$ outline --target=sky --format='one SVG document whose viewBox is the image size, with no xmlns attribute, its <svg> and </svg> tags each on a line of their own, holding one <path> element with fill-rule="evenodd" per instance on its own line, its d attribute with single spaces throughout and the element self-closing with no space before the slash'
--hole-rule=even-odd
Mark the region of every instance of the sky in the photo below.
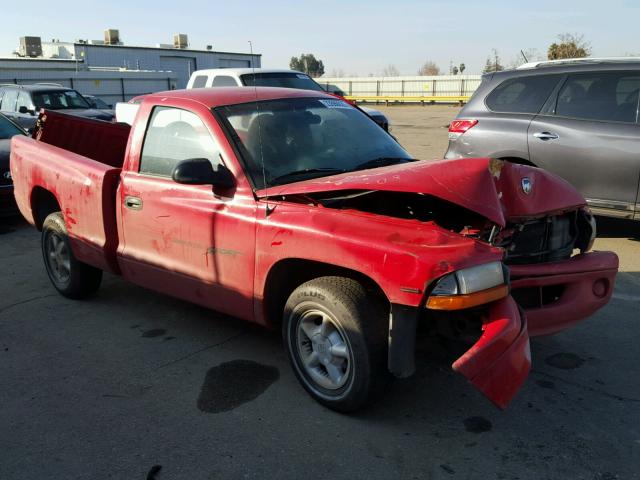
<svg viewBox="0 0 640 480">
<path fill-rule="evenodd" d="M 211 44 L 218 51 L 248 52 L 250 40 L 256 53 L 262 53 L 262 67 L 288 68 L 290 57 L 311 52 L 325 64 L 325 76 L 337 73 L 352 76 L 380 75 L 388 65 L 394 65 L 401 75 L 414 75 L 426 60 L 435 61 L 445 74 L 451 64 L 465 63 L 469 74 L 480 73 L 494 47 L 506 66 L 519 59 L 519 50 L 535 49 L 544 56 L 548 47 L 562 33 L 580 34 L 591 44 L 593 56 L 620 56 L 640 53 L 637 34 L 640 17 L 640 0 L 578 1 L 566 0 L 506 1 L 502 0 L 466 1 L 371 0 L 271 1 L 245 0 L 241 1 L 187 0 L 172 2 L 153 0 L 66 1 L 58 2 L 31 0 L 25 9 L 20 2 L 1 0 L 7 3 L 3 10 L 0 32 L 0 56 L 10 55 L 18 46 L 20 36 L 40 36 L 45 41 L 55 38 L 65 41 L 80 39 L 102 39 L 104 28 L 117 28 L 124 43 L 130 45 L 153 46 L 159 43 L 172 43 L 173 33 L 187 33 L 192 48 L 203 48 Z"/>
</svg>

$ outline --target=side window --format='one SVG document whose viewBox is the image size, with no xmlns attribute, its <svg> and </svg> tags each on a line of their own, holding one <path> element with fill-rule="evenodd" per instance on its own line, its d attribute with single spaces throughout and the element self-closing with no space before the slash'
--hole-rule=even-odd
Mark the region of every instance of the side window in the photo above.
<svg viewBox="0 0 640 480">
<path fill-rule="evenodd" d="M 198 75 L 200 76 L 196 76 L 193 83 L 192 88 L 202 88 L 206 87 L 206 85 L 208 77 L 205 75 Z"/>
<path fill-rule="evenodd" d="M 160 176 L 170 177 L 176 165 L 181 161 L 196 158 L 207 158 L 215 168 L 220 162 L 219 149 L 211 135 L 199 117 L 193 113 L 188 111 L 170 107 L 156 107 L 153 112 L 146 133 L 140 161 L 140 172 Z"/>
<path fill-rule="evenodd" d="M 219 75 L 214 78 L 212 86 L 215 87 L 233 87 L 238 86 L 238 84 L 234 78 L 230 76 Z"/>
<path fill-rule="evenodd" d="M 19 111 L 20 107 L 25 107 L 29 110 L 33 110 L 35 109 L 32 102 L 30 97 L 27 93 L 23 92 L 19 92 L 16 108 L 16 111 Z"/>
<path fill-rule="evenodd" d="M 18 94 L 18 90 L 12 89 L 8 89 L 4 95 L 1 107 L 0 107 L 2 111 L 7 111 L 12 112 L 16 110 L 16 105 Z"/>
<path fill-rule="evenodd" d="M 636 121 L 640 88 L 640 73 L 628 72 L 596 72 L 570 75 L 559 93 L 556 105 L 556 115 L 588 120 L 625 122 L 632 123 Z"/>
<path fill-rule="evenodd" d="M 502 83 L 489 94 L 486 100 L 486 104 L 490 110 L 495 112 L 518 113 L 528 113 L 533 114 L 538 113 L 560 79 L 559 75 L 534 75 L 508 80 Z"/>
</svg>

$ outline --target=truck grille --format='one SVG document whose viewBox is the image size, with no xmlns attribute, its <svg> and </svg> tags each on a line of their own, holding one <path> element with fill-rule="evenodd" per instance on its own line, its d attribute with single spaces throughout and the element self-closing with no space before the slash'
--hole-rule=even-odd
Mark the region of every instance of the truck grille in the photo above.
<svg viewBox="0 0 640 480">
<path fill-rule="evenodd" d="M 504 248 L 506 252 L 505 263 L 510 264 L 527 264 L 557 261 L 569 258 L 572 254 L 579 236 L 577 217 L 579 212 L 575 211 L 566 214 L 529 220 L 518 224 L 509 225 L 497 235 L 493 243 L 495 245 Z"/>
</svg>

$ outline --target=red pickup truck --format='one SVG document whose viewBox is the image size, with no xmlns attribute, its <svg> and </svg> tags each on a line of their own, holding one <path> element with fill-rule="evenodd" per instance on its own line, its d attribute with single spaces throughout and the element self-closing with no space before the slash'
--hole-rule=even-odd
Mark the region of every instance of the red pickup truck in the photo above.
<svg viewBox="0 0 640 480">
<path fill-rule="evenodd" d="M 156 93 L 143 98 L 131 126 L 67 116 L 56 112 L 42 112 L 33 138 L 17 136 L 12 140 L 11 167 L 17 203 L 24 217 L 42 231 L 42 249 L 47 272 L 55 288 L 66 297 L 83 298 L 98 289 L 103 270 L 120 275 L 132 282 L 252 322 L 282 329 L 284 342 L 294 373 L 314 399 L 337 411 L 353 411 L 363 405 L 392 378 L 412 375 L 417 330 L 465 344 L 466 351 L 452 366 L 497 405 L 504 408 L 524 382 L 530 369 L 529 336 L 556 332 L 589 316 L 610 300 L 619 261 L 613 252 L 589 252 L 595 236 L 595 223 L 583 199 L 567 182 L 540 169 L 488 159 L 473 159 L 430 162 L 414 160 L 396 141 L 364 114 L 338 98 L 318 92 L 269 88 L 221 88 Z"/>
</svg>

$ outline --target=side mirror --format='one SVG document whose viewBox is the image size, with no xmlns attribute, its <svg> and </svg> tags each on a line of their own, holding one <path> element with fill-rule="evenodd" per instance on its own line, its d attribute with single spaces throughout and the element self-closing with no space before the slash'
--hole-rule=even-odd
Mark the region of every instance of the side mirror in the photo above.
<svg viewBox="0 0 640 480">
<path fill-rule="evenodd" d="M 224 190 L 230 189 L 235 186 L 235 180 L 231 172 L 223 165 L 218 165 L 216 170 L 214 170 L 209 160 L 204 158 L 195 158 L 182 161 L 176 165 L 172 174 L 172 178 L 176 183 L 196 185 L 205 185 L 209 184 Z"/>
<path fill-rule="evenodd" d="M 35 111 L 28 108 L 29 107 L 24 106 L 20 106 L 18 112 L 22 114 L 29 114 L 34 115 L 35 113 Z"/>
</svg>

